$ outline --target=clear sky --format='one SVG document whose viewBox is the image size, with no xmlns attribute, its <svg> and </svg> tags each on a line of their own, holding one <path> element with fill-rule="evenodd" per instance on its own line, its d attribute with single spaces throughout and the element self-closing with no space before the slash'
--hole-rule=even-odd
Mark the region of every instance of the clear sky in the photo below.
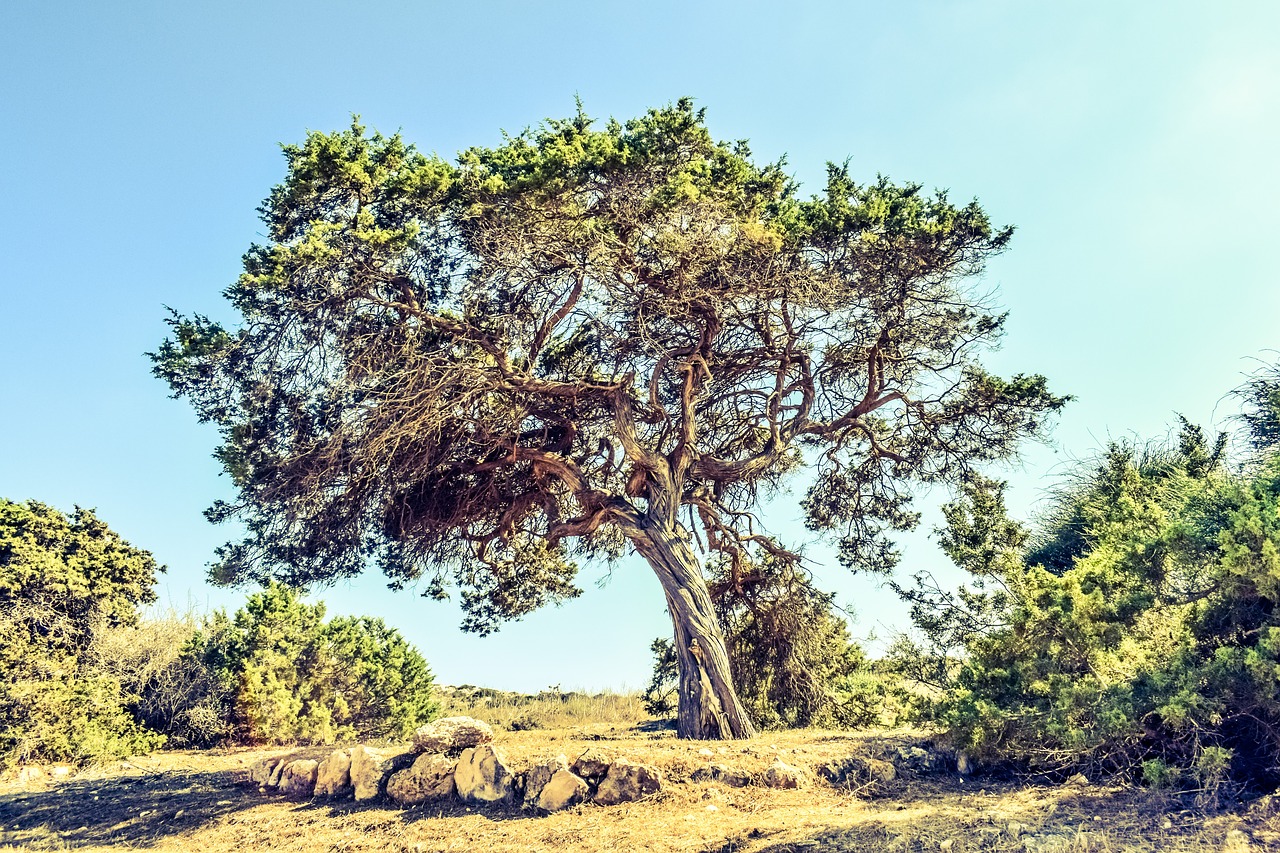
<svg viewBox="0 0 1280 853">
<path fill-rule="evenodd" d="M 786 158 L 806 190 L 818 191 L 826 161 L 851 158 L 853 175 L 866 180 L 880 172 L 980 200 L 995 221 L 1019 227 L 1011 249 L 987 271 L 1011 317 L 1004 346 L 987 361 L 997 372 L 1044 372 L 1056 391 L 1077 395 L 1054 431 L 1056 447 L 1032 446 L 1010 477 L 1016 511 L 1029 512 L 1069 459 L 1089 455 L 1110 437 L 1163 435 L 1176 410 L 1199 422 L 1222 424 L 1233 411 L 1223 394 L 1280 344 L 1280 298 L 1274 257 L 1280 244 L 1280 2 L 1014 2 L 1007 0 L 912 2 L 468 2 L 75 2 L 7 0 L 0 29 L 0 333 L 0 496 L 95 508 L 112 527 L 169 566 L 159 593 L 166 606 L 237 607 L 245 592 L 209 587 L 204 572 L 214 547 L 236 531 L 210 527 L 200 511 L 230 489 L 210 456 L 217 436 L 151 377 L 145 356 L 165 336 L 164 305 L 233 320 L 219 293 L 238 275 L 240 255 L 264 233 L 254 210 L 284 172 L 278 144 L 347 125 L 351 116 L 446 156 L 573 110 L 578 95 L 591 115 L 624 119 L 688 94 L 708 109 L 709 126 L 720 139 L 750 139 L 759 158 Z M 518 689 L 641 686 L 648 676 L 650 640 L 670 634 L 658 585 L 642 563 L 626 562 L 598 589 L 599 569 L 583 570 L 584 596 L 483 639 L 461 634 L 455 607 L 385 590 L 377 574 L 320 592 L 332 612 L 380 614 L 421 648 L 442 681 Z M 884 636 L 903 623 L 902 607 L 874 581 L 851 578 L 815 543 L 818 582 L 856 610 L 855 634 Z M 946 569 L 926 530 L 908 541 L 903 569 Z M 801 537 L 792 494 L 776 502 L 765 515 L 783 536 Z"/>
</svg>

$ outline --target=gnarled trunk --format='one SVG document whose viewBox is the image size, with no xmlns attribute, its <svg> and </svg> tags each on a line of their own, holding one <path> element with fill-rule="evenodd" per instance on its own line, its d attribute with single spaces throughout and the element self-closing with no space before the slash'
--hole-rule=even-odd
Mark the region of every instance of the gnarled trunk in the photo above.
<svg viewBox="0 0 1280 853">
<path fill-rule="evenodd" d="M 674 627 L 674 639 L 679 665 L 678 737 L 691 739 L 724 739 L 753 737 L 756 732 L 739 701 L 732 681 L 727 650 L 705 581 L 687 537 L 676 528 L 647 518 L 638 527 L 628 531 L 629 537 L 639 553 L 647 560 L 662 584 Z"/>
</svg>

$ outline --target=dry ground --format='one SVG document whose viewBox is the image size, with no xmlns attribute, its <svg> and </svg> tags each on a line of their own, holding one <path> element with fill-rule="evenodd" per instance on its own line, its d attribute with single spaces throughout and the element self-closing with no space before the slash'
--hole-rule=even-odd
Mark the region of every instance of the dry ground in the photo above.
<svg viewBox="0 0 1280 853">
<path fill-rule="evenodd" d="M 572 756 L 589 745 L 661 766 L 669 784 L 651 800 L 615 807 L 584 806 L 541 818 L 512 809 L 455 806 L 405 809 L 349 802 L 291 802 L 244 784 L 245 769 L 258 757 L 283 751 L 243 749 L 200 752 L 165 752 L 78 774 L 61 782 L 0 783 L 0 850 L 129 849 L 229 852 L 268 850 L 329 851 L 687 851 L 701 853 L 791 853 L 795 851 L 1018 851 L 1044 848 L 1066 851 L 1280 851 L 1280 808 L 1272 799 L 1234 813 L 1206 815 L 1137 789 L 1102 786 L 1047 786 L 959 777 L 952 773 L 902 779 L 888 795 L 873 798 L 816 782 L 805 790 L 733 789 L 717 783 L 689 781 L 692 773 L 712 760 L 758 774 L 777 756 L 788 762 L 812 766 L 854 754 L 869 754 L 914 737 L 908 733 L 855 733 L 808 731 L 766 734 L 750 742 L 730 744 L 677 741 L 669 731 L 603 724 L 569 729 L 500 733 L 497 740 L 517 770 L 558 751 Z"/>
</svg>

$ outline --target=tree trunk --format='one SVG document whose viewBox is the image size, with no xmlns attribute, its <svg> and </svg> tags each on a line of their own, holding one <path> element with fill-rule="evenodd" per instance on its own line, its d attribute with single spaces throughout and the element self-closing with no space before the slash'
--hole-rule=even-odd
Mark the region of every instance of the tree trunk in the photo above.
<svg viewBox="0 0 1280 853">
<path fill-rule="evenodd" d="M 674 627 L 674 640 L 679 666 L 678 737 L 690 739 L 725 739 L 753 737 L 757 732 L 742 708 L 733 685 L 726 646 L 699 563 L 686 536 L 676 529 L 647 517 L 637 529 L 627 531 L 637 551 L 647 560 L 662 584 Z"/>
</svg>

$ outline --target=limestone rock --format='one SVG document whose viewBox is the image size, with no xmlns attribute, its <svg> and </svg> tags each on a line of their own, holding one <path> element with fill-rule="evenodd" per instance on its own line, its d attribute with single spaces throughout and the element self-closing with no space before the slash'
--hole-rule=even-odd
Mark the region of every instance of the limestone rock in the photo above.
<svg viewBox="0 0 1280 853">
<path fill-rule="evenodd" d="M 337 796 L 351 786 L 351 752 L 347 750 L 336 750 L 318 764 L 316 783 L 314 791 L 314 796 Z"/>
<path fill-rule="evenodd" d="M 611 764 L 604 779 L 600 782 L 594 797 L 595 802 L 602 805 L 613 805 L 637 800 L 657 792 L 661 787 L 661 773 L 655 766 L 633 763 L 620 757 Z"/>
<path fill-rule="evenodd" d="M 571 768 L 576 775 L 593 783 L 598 782 L 607 774 L 609 767 L 613 762 L 613 758 L 607 753 L 595 747 L 589 747 L 575 759 Z"/>
<path fill-rule="evenodd" d="M 459 759 L 455 775 L 455 782 L 458 794 L 464 800 L 475 802 L 497 802 L 514 798 L 514 775 L 506 763 L 504 754 L 490 743 L 481 746 L 465 749 Z"/>
<path fill-rule="evenodd" d="M 47 776 L 46 772 L 40 765 L 23 765 L 19 770 L 17 776 L 17 781 L 21 784 L 27 784 L 31 782 L 36 782 L 44 780 Z"/>
<path fill-rule="evenodd" d="M 391 775 L 386 786 L 387 797 L 399 804 L 409 805 L 452 797 L 455 791 L 455 771 L 458 762 L 443 755 L 426 753 L 418 756 L 411 767 L 396 772 Z"/>
<path fill-rule="evenodd" d="M 388 778 L 397 770 L 407 765 L 412 759 L 412 755 L 405 753 L 397 753 L 392 750 L 371 748 L 360 745 L 352 750 L 351 759 L 350 776 L 354 789 L 354 799 L 360 801 L 372 799 L 383 793 Z"/>
<path fill-rule="evenodd" d="M 269 788 L 277 788 L 281 779 L 282 775 L 284 769 L 292 758 L 291 756 L 282 758 L 272 771 L 266 785 Z"/>
<path fill-rule="evenodd" d="M 745 771 L 718 763 L 713 763 L 708 766 L 694 771 L 691 775 L 691 780 L 695 782 L 702 782 L 713 781 L 737 788 L 750 786 L 753 778 Z"/>
<path fill-rule="evenodd" d="M 538 799 L 543 789 L 555 774 L 560 771 L 569 769 L 567 757 L 562 754 L 552 759 L 536 765 L 527 772 L 525 780 L 524 801 L 524 808 L 539 807 Z"/>
<path fill-rule="evenodd" d="M 589 786 L 585 781 L 567 769 L 562 769 L 555 772 L 541 790 L 537 799 L 538 808 L 550 812 L 558 811 L 583 802 L 589 793 Z"/>
<path fill-rule="evenodd" d="M 316 783 L 319 762 L 307 759 L 298 759 L 290 762 L 283 767 L 278 788 L 282 794 L 292 797 L 305 798 L 312 796 Z"/>
<path fill-rule="evenodd" d="M 438 719 L 417 729 L 413 736 L 413 752 L 418 753 L 439 753 L 457 755 L 464 749 L 479 746 L 493 741 L 493 729 L 485 722 L 467 716 L 457 716 Z"/>
<path fill-rule="evenodd" d="M 249 767 L 249 778 L 252 783 L 261 787 L 266 786 L 276 770 L 285 760 L 285 756 L 273 756 L 261 759 Z"/>
<path fill-rule="evenodd" d="M 853 755 L 841 760 L 833 761 L 819 767 L 818 774 L 833 785 L 846 788 L 861 795 L 875 796 L 889 792 L 898 776 L 897 767 L 890 761 L 858 755 Z"/>
<path fill-rule="evenodd" d="M 765 771 L 763 779 L 765 786 L 772 788 L 785 789 L 796 789 L 802 787 L 804 783 L 804 774 L 801 769 L 787 764 L 779 760 L 775 760 Z"/>
</svg>

